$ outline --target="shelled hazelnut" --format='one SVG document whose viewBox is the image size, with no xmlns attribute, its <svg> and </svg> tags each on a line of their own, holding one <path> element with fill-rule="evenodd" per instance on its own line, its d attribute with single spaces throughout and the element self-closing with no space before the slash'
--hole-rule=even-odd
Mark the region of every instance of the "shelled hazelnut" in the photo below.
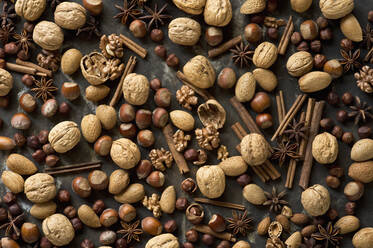
<svg viewBox="0 0 373 248">
<path fill-rule="evenodd" d="M 344 123 L 346 120 L 347 122 L 348 116 L 348 115 L 346 111 L 344 110 L 339 110 L 336 115 L 336 118 L 339 122 Z"/>
<path fill-rule="evenodd" d="M 66 190 L 59 190 L 57 196 L 57 197 L 59 201 L 59 202 L 63 203 L 67 203 L 70 202 L 71 198 L 71 197 L 70 193 Z"/>
<path fill-rule="evenodd" d="M 336 127 L 335 125 L 332 131 L 332 133 L 336 138 L 341 139 L 341 138 L 343 134 L 343 130 L 340 126 L 336 125 Z"/>
<path fill-rule="evenodd" d="M 372 128 L 368 126 L 361 126 L 358 130 L 358 134 L 361 139 L 370 138 L 372 134 Z"/>
<path fill-rule="evenodd" d="M 329 92 L 327 97 L 327 101 L 330 105 L 337 106 L 338 106 L 339 102 L 339 97 L 337 93 L 333 91 L 332 91 L 330 92 Z"/>
<path fill-rule="evenodd" d="M 93 205 L 92 208 L 94 212 L 98 215 L 102 213 L 105 208 L 105 203 L 101 200 L 96 200 Z"/>
<path fill-rule="evenodd" d="M 164 228 L 163 226 L 164 231 L 169 233 L 173 233 L 175 232 L 177 228 L 177 224 L 175 220 L 168 220 L 168 221 L 164 223 Z"/>
<path fill-rule="evenodd" d="M 185 197 L 181 197 L 177 199 L 175 205 L 176 209 L 180 211 L 185 211 L 187 208 L 189 204 L 187 199 Z"/>
</svg>

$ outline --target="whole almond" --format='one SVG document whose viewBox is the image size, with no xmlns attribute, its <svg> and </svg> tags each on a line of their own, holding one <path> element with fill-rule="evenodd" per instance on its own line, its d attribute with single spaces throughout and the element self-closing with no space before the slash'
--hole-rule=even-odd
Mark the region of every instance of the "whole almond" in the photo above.
<svg viewBox="0 0 373 248">
<path fill-rule="evenodd" d="M 83 223 L 89 227 L 93 228 L 97 228 L 101 227 L 101 224 L 99 218 L 92 208 L 85 204 L 84 204 L 80 206 L 77 212 L 79 218 Z"/>
<path fill-rule="evenodd" d="M 97 117 L 100 121 L 104 129 L 108 130 L 112 129 L 116 125 L 117 119 L 117 115 L 116 111 L 113 107 L 108 105 L 102 104 L 103 105 L 99 105 L 96 109 L 96 115 Z"/>
<path fill-rule="evenodd" d="M 253 71 L 254 78 L 261 88 L 269 92 L 273 91 L 277 86 L 278 84 L 277 76 L 271 71 L 266 69 L 258 68 Z"/>
<path fill-rule="evenodd" d="M 254 52 L 253 58 L 253 62 L 255 66 L 262 68 L 267 69 L 273 65 L 277 59 L 277 46 L 272 43 L 268 42 L 264 42 L 257 46 L 257 47 Z"/>
<path fill-rule="evenodd" d="M 286 243 L 287 247 L 292 248 L 296 248 L 300 247 L 300 246 L 302 242 L 302 236 L 300 232 L 298 231 L 296 232 L 295 232 L 285 241 L 285 245 Z"/>
<path fill-rule="evenodd" d="M 271 220 L 269 216 L 266 217 L 258 223 L 257 230 L 258 235 L 262 235 L 263 236 L 267 234 L 269 226 L 270 226 Z"/>
<path fill-rule="evenodd" d="M 343 34 L 349 39 L 355 42 L 359 42 L 363 40 L 363 34 L 362 29 L 359 22 L 353 14 L 350 14 L 341 19 L 340 26 L 340 28 Z"/>
<path fill-rule="evenodd" d="M 5 170 L 7 171 L 3 171 L 2 176 L 1 174 L 1 179 L 3 183 L 12 193 L 17 194 L 23 192 L 24 188 L 24 180 L 21 175 L 18 174 L 14 172 Z"/>
<path fill-rule="evenodd" d="M 173 213 L 175 209 L 176 199 L 176 192 L 174 186 L 169 186 L 164 190 L 162 194 L 159 202 L 162 212 L 169 214 L 171 214 Z"/>
<path fill-rule="evenodd" d="M 302 236 L 305 237 L 310 237 L 311 235 L 312 234 L 316 232 L 317 228 L 315 225 L 308 225 L 304 227 L 301 231 Z"/>
<path fill-rule="evenodd" d="M 247 0 L 241 5 L 240 12 L 242 14 L 253 14 L 262 12 L 265 9 L 266 5 L 266 1 L 264 0 Z"/>
<path fill-rule="evenodd" d="M 104 85 L 91 85 L 86 88 L 85 93 L 86 97 L 89 101 L 96 102 L 103 100 L 109 93 L 110 92 L 110 88 L 108 86 Z"/>
<path fill-rule="evenodd" d="M 256 81 L 252 73 L 250 72 L 246 72 L 248 73 L 243 74 L 238 80 L 236 84 L 235 91 L 235 95 L 238 101 L 242 102 L 246 102 L 251 100 L 253 97 L 255 93 L 256 85 Z"/>
<path fill-rule="evenodd" d="M 349 176 L 355 180 L 364 183 L 368 183 L 373 182 L 373 161 L 367 161 L 365 162 L 359 162 L 351 164 L 348 171 L 348 176 Z"/>
<path fill-rule="evenodd" d="M 301 213 L 297 213 L 293 215 L 290 219 L 290 221 L 294 223 L 295 224 L 300 226 L 305 225 L 309 222 L 309 217 L 305 214 Z"/>
<path fill-rule="evenodd" d="M 194 129 L 195 121 L 192 115 L 185 111 L 179 110 L 175 110 L 171 112 L 170 113 L 170 118 L 173 124 L 178 128 L 184 131 L 190 131 Z"/>
<path fill-rule="evenodd" d="M 319 6 L 321 11 L 326 18 L 331 19 L 339 19 L 349 14 L 354 8 L 354 0 L 320 0 L 319 2 Z"/>
<path fill-rule="evenodd" d="M 108 189 L 109 193 L 114 194 L 118 194 L 124 190 L 129 184 L 130 180 L 129 175 L 126 171 L 121 169 L 117 169 L 111 173 L 109 180 L 109 184 Z"/>
<path fill-rule="evenodd" d="M 201 25 L 196 21 L 190 18 L 186 17 L 178 17 L 180 18 L 176 18 L 169 23 L 168 29 L 168 33 L 170 40 L 176 44 L 187 46 L 192 46 L 196 44 L 198 42 L 201 35 Z"/>
<path fill-rule="evenodd" d="M 351 150 L 351 159 L 355 161 L 360 162 L 369 160 L 373 158 L 373 139 L 367 138 L 366 139 L 362 139 L 356 142 L 353 146 Z"/>
<path fill-rule="evenodd" d="M 356 217 L 352 215 L 342 216 L 335 224 L 334 227 L 339 228 L 340 230 L 340 234 L 343 235 L 348 233 L 355 232 L 360 226 L 360 220 Z"/>
<path fill-rule="evenodd" d="M 277 221 L 283 226 L 284 230 L 289 231 L 290 231 L 290 223 L 289 219 L 285 216 L 280 214 L 281 215 L 277 215 L 276 217 L 276 221 Z"/>
<path fill-rule="evenodd" d="M 241 156 L 233 156 L 224 160 L 218 165 L 224 172 L 226 176 L 237 176 L 241 175 L 247 171 L 248 166 Z"/>
<path fill-rule="evenodd" d="M 306 74 L 299 79 L 298 82 L 301 91 L 302 91 L 306 93 L 311 93 L 319 91 L 324 89 L 329 86 L 332 80 L 332 78 L 329 73 L 318 71 L 313 71 Z"/>
<path fill-rule="evenodd" d="M 262 205 L 266 200 L 267 199 L 262 188 L 259 186 L 255 184 L 247 184 L 243 189 L 243 195 L 245 199 L 249 202 L 254 205 Z"/>
<path fill-rule="evenodd" d="M 101 133 L 102 128 L 101 127 L 101 123 L 97 116 L 92 114 L 88 114 L 83 117 L 81 121 L 81 128 L 82 134 L 86 140 L 90 143 L 91 143 L 95 142 L 100 135 Z"/>
<path fill-rule="evenodd" d="M 31 207 L 30 212 L 30 214 L 34 217 L 38 219 L 44 219 L 56 213 L 56 209 L 57 207 L 56 203 L 52 201 L 47 201 L 49 202 L 35 204 Z"/>
<path fill-rule="evenodd" d="M 135 184 L 130 184 L 125 190 L 118 194 L 114 196 L 114 198 L 117 202 L 124 203 L 128 203 L 130 204 L 135 203 L 140 201 L 144 198 L 145 194 L 144 186 L 143 185 L 138 183 L 133 183 Z"/>
<path fill-rule="evenodd" d="M 302 13 L 308 10 L 312 4 L 312 0 L 291 0 L 290 2 L 293 10 L 299 13 Z"/>
<path fill-rule="evenodd" d="M 371 248 L 373 243 L 373 228 L 371 227 L 366 227 L 361 229 L 357 232 L 356 232 L 352 239 L 352 243 L 355 248 Z"/>
<path fill-rule="evenodd" d="M 5 150 L 12 150 L 16 145 L 13 139 L 9 138 L 10 137 L 0 136 L 0 151 Z"/>
<path fill-rule="evenodd" d="M 19 154 L 14 153 L 10 155 L 9 155 L 6 161 L 6 164 L 8 168 L 12 171 L 21 175 L 31 175 L 37 172 L 37 168 L 33 162 L 24 156 Z"/>
</svg>

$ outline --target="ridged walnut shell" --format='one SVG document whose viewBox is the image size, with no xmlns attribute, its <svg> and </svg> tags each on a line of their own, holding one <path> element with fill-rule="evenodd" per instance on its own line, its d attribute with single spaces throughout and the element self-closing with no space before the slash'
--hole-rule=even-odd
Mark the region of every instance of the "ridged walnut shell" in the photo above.
<svg viewBox="0 0 373 248">
<path fill-rule="evenodd" d="M 209 25 L 221 27 L 225 26 L 229 24 L 232 18 L 232 7 L 230 1 L 231 0 L 207 0 L 206 5 L 204 11 L 204 18 L 205 22 Z"/>
<path fill-rule="evenodd" d="M 13 87 L 13 83 L 14 81 L 13 77 L 7 70 L 3 69 L 0 68 L 0 96 L 4 96 L 8 95 L 8 94 Z"/>
<path fill-rule="evenodd" d="M 307 212 L 308 213 L 313 216 L 320 216 L 324 214 L 329 210 L 331 201 L 329 192 L 324 186 L 317 184 L 308 188 L 304 191 L 302 192 L 301 197 L 301 202 L 304 208 Z"/>
<path fill-rule="evenodd" d="M 176 238 L 173 234 L 167 233 L 163 234 L 161 234 L 156 236 L 152 238 L 146 243 L 145 248 L 179 248 L 180 246 L 177 237 Z"/>
<path fill-rule="evenodd" d="M 168 30 L 168 35 L 171 41 L 177 44 L 187 46 L 192 46 L 196 44 L 198 42 L 201 35 L 201 28 L 200 24 L 196 21 L 190 18 L 185 17 L 181 17 L 173 20 L 169 23 Z"/>
<path fill-rule="evenodd" d="M 253 62 L 257 67 L 266 69 L 270 67 L 274 64 L 277 59 L 277 47 L 273 43 L 267 42 L 263 42 L 255 49 L 253 57 Z"/>
<path fill-rule="evenodd" d="M 300 51 L 300 52 L 295 53 L 289 57 L 289 58 L 286 65 L 288 72 L 291 76 L 298 77 L 302 76 L 307 73 L 311 71 L 313 67 L 313 59 L 312 55 L 308 52 L 304 51 Z"/>
<path fill-rule="evenodd" d="M 319 2 L 319 6 L 322 13 L 326 18 L 331 19 L 338 19 L 343 17 L 349 14 L 354 8 L 354 0 L 320 0 Z"/>
<path fill-rule="evenodd" d="M 212 65 L 209 60 L 205 57 L 201 55 L 197 55 L 191 59 L 185 64 L 183 68 L 183 72 L 189 81 L 195 86 L 199 88 L 204 89 L 209 88 L 213 86 L 216 78 L 216 74 L 214 69 Z"/>
<path fill-rule="evenodd" d="M 132 74 L 127 75 L 123 83 L 123 93 L 124 97 L 127 102 L 128 103 L 134 105 L 141 105 L 145 104 L 147 100 L 149 95 L 149 91 L 150 87 L 148 79 L 143 75 L 134 73 L 130 73 Z"/>
<path fill-rule="evenodd" d="M 37 24 L 36 25 L 33 31 L 33 41 L 41 47 L 46 50 L 50 50 L 52 51 L 60 49 L 63 43 L 64 39 L 64 35 L 62 30 L 58 25 L 53 22 L 47 21 L 42 21 Z"/>
<path fill-rule="evenodd" d="M 57 124 L 57 125 L 53 127 L 49 134 L 48 139 L 54 150 L 59 153 L 64 153 L 70 150 L 76 146 L 79 142 L 81 137 L 81 134 L 78 126 L 75 122 L 69 121 L 64 121 Z"/>
<path fill-rule="evenodd" d="M 241 144 L 241 154 L 244 160 L 251 166 L 258 166 L 263 164 L 271 155 L 268 142 L 265 139 L 262 135 L 256 133 L 252 133 L 247 135 L 242 139 L 240 146 Z"/>
<path fill-rule="evenodd" d="M 15 10 L 16 14 L 22 17 L 28 21 L 34 21 L 38 19 L 43 13 L 46 7 L 46 0 L 17 0 L 15 4 Z"/>
<path fill-rule="evenodd" d="M 264 0 L 246 0 L 242 5 L 240 9 L 240 13 L 243 14 L 253 14 L 262 12 L 265 9 L 266 5 L 266 1 Z"/>
<path fill-rule="evenodd" d="M 58 246 L 64 246 L 68 244 L 74 239 L 75 235 L 75 231 L 71 223 L 67 217 L 61 214 L 54 214 L 44 219 L 44 220 L 42 224 L 42 229 L 45 236 L 53 245 Z"/>
<path fill-rule="evenodd" d="M 339 148 L 338 143 L 336 137 L 327 132 L 323 132 L 325 133 L 318 134 L 315 138 L 312 144 L 312 154 L 314 158 L 318 163 L 323 164 L 328 164 L 333 163 L 336 159 L 338 155 Z"/>
<path fill-rule="evenodd" d="M 77 3 L 73 2 L 62 2 L 57 6 L 55 11 L 54 14 L 54 19 L 56 23 L 56 24 L 65 29 L 72 30 L 76 30 L 83 26 L 86 22 L 86 12 L 85 8 L 81 5 Z"/>
<path fill-rule="evenodd" d="M 197 110 L 198 115 L 200 120 L 204 126 L 211 124 L 217 129 L 219 129 L 223 127 L 226 120 L 226 112 L 224 108 L 220 103 L 213 99 L 211 99 L 200 105 Z"/>
<path fill-rule="evenodd" d="M 176 7 L 185 12 L 189 14 L 196 15 L 198 15 L 202 13 L 205 5 L 206 4 L 206 0 L 173 0 L 173 2 L 176 6 Z"/>
<path fill-rule="evenodd" d="M 138 162 L 139 162 L 141 158 L 141 154 L 139 149 L 137 145 L 135 143 L 128 139 L 124 138 L 121 138 L 114 141 L 113 140 L 112 146 L 110 151 L 110 155 L 115 164 L 124 169 L 130 169 L 136 166 Z"/>
<path fill-rule="evenodd" d="M 107 62 L 107 60 L 103 54 L 97 52 L 93 52 L 87 55 L 86 55 L 81 59 L 80 64 L 81 71 L 84 77 L 90 84 L 95 85 L 99 85 L 105 82 L 109 79 L 110 74 L 103 71 L 105 69 Z M 96 67 L 94 69 L 90 68 L 92 66 Z M 95 70 L 93 74 L 93 71 L 90 70 Z M 95 61 L 94 63 L 92 62 Z"/>
<path fill-rule="evenodd" d="M 220 167 L 216 166 L 203 166 L 198 169 L 196 173 L 196 178 L 197 184 L 201 192 L 205 197 L 210 198 L 217 198 L 221 196 L 224 192 L 225 190 L 225 176 L 224 172 Z"/>
<path fill-rule="evenodd" d="M 47 202 L 53 199 L 56 195 L 57 191 L 54 178 L 51 176 L 45 173 L 38 173 L 29 177 L 25 180 L 24 187 L 24 192 L 28 200 L 29 200 L 34 203 L 42 203 Z"/>
</svg>

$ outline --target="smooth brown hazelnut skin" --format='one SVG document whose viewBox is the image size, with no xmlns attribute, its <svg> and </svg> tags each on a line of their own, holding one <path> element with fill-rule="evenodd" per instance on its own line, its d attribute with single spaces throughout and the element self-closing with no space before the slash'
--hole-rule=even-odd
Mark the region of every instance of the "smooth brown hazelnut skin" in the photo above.
<svg viewBox="0 0 373 248">
<path fill-rule="evenodd" d="M 330 187 L 334 189 L 338 188 L 340 185 L 340 181 L 337 177 L 329 175 L 329 176 L 326 177 L 326 184 Z"/>
<path fill-rule="evenodd" d="M 338 139 L 340 139 L 341 138 L 343 134 L 343 130 L 340 126 L 336 125 L 336 127 L 335 125 L 332 131 L 332 134 Z"/>
<path fill-rule="evenodd" d="M 185 234 L 186 240 L 189 242 L 194 243 L 198 241 L 199 237 L 199 235 L 197 231 L 193 229 L 188 230 Z"/>
<path fill-rule="evenodd" d="M 167 50 L 163 45 L 159 45 L 154 48 L 154 53 L 158 56 L 163 59 L 166 59 L 167 54 Z"/>
<path fill-rule="evenodd" d="M 16 129 L 25 130 L 29 129 L 31 125 L 31 120 L 26 114 L 22 113 L 17 113 L 13 115 L 11 119 L 11 126 Z"/>
<path fill-rule="evenodd" d="M 181 198 L 177 198 L 175 205 L 176 209 L 180 211 L 185 211 L 189 204 L 187 199 L 184 197 L 179 197 Z"/>
<path fill-rule="evenodd" d="M 21 236 L 23 241 L 30 244 L 35 242 L 39 239 L 40 235 L 40 233 L 37 225 L 33 223 L 26 222 L 22 224 L 21 231 Z"/>
<path fill-rule="evenodd" d="M 34 111 L 36 107 L 36 101 L 34 97 L 30 94 L 28 93 L 23 93 L 19 99 L 19 102 L 20 106 L 24 111 L 29 113 Z"/>
<path fill-rule="evenodd" d="M 268 94 L 264 92 L 257 92 L 254 97 L 250 103 L 252 110 L 258 113 L 260 113 L 271 106 L 271 100 Z"/>
<path fill-rule="evenodd" d="M 109 181 L 107 174 L 104 171 L 100 170 L 95 170 L 91 172 L 90 172 L 88 176 L 88 180 L 91 187 L 96 190 L 103 190 L 107 188 Z"/>
<path fill-rule="evenodd" d="M 342 142 L 346 144 L 352 144 L 354 141 L 354 137 L 352 132 L 345 132 L 342 136 Z"/>
<path fill-rule="evenodd" d="M 72 101 L 76 99 L 80 96 L 80 88 L 78 84 L 74 82 L 64 82 L 61 88 L 61 92 L 64 97 L 69 100 Z"/>
<path fill-rule="evenodd" d="M 157 90 L 154 96 L 154 100 L 156 105 L 159 107 L 161 107 L 166 108 L 170 106 L 171 102 L 171 100 L 172 96 L 170 91 L 166 88 L 161 88 Z"/>
<path fill-rule="evenodd" d="M 101 200 L 96 200 L 93 205 L 92 208 L 94 212 L 98 215 L 99 215 L 104 211 L 105 207 L 105 203 Z"/>
<path fill-rule="evenodd" d="M 34 77 L 29 74 L 24 74 L 21 79 L 21 81 L 25 86 L 30 87 L 33 85 Z"/>
<path fill-rule="evenodd" d="M 305 20 L 300 26 L 300 31 L 303 38 L 303 39 L 308 40 L 313 40 L 318 36 L 319 32 L 317 23 L 312 20 Z"/>
<path fill-rule="evenodd" d="M 327 60 L 326 56 L 322 54 L 316 54 L 314 57 L 314 67 L 317 69 L 322 69 Z"/>
<path fill-rule="evenodd" d="M 329 131 L 330 130 L 334 127 L 334 121 L 330 118 L 324 118 L 320 120 L 320 126 L 324 129 Z"/>
<path fill-rule="evenodd" d="M 84 8 L 86 8 L 91 14 L 95 16 L 100 15 L 103 9 L 103 1 L 101 0 L 82 0 Z"/>
<path fill-rule="evenodd" d="M 135 109 L 132 105 L 125 103 L 126 104 L 122 104 L 119 110 L 118 115 L 120 121 L 123 122 L 130 122 L 134 120 L 135 118 L 136 113 Z"/>
<path fill-rule="evenodd" d="M 41 108 L 41 114 L 44 116 L 49 118 L 50 117 L 54 116 L 57 112 L 58 108 L 58 104 L 56 100 L 54 99 L 50 99 L 45 102 L 44 103 Z"/>
<path fill-rule="evenodd" d="M 162 87 L 162 83 L 160 79 L 158 78 L 153 78 L 150 82 L 150 88 L 155 91 L 156 91 Z"/>
<path fill-rule="evenodd" d="M 152 171 L 152 167 L 153 167 L 150 161 L 148 160 L 141 160 L 136 168 L 136 172 L 138 179 L 143 179 L 147 177 Z"/>
<path fill-rule="evenodd" d="M 135 117 L 135 121 L 138 128 L 140 129 L 144 129 L 148 128 L 151 124 L 152 120 L 152 112 L 149 110 L 143 109 L 139 109 L 136 113 Z"/>
<path fill-rule="evenodd" d="M 66 115 L 69 114 L 70 110 L 70 106 L 65 102 L 62 102 L 59 106 L 58 110 L 60 114 Z"/>
<path fill-rule="evenodd" d="M 146 179 L 146 181 L 149 185 L 153 187 L 158 188 L 163 186 L 165 181 L 165 177 L 163 173 L 159 171 L 154 171 L 149 174 L 149 175 Z"/>
<path fill-rule="evenodd" d="M 164 34 L 162 30 L 160 29 L 155 29 L 157 28 L 153 29 L 152 29 L 150 33 L 150 37 L 152 41 L 157 42 L 161 42 L 164 38 Z"/>
<path fill-rule="evenodd" d="M 214 214 L 211 218 L 208 223 L 208 225 L 213 231 L 218 232 L 223 232 L 225 230 L 226 226 L 224 218 L 220 215 L 218 214 Z"/>
<path fill-rule="evenodd" d="M 354 99 L 353 95 L 349 92 L 345 92 L 342 96 L 342 102 L 346 105 L 350 105 L 352 104 Z"/>
<path fill-rule="evenodd" d="M 346 215 L 353 215 L 355 214 L 355 210 L 357 206 L 357 203 L 355 202 L 347 202 L 345 205 L 345 211 Z"/>
<path fill-rule="evenodd" d="M 87 198 L 91 193 L 91 187 L 88 180 L 85 178 L 80 176 L 75 178 L 74 179 L 72 182 L 72 187 L 73 191 L 81 197 L 83 198 Z"/>
<path fill-rule="evenodd" d="M 97 139 L 94 145 L 94 150 L 96 153 L 97 154 L 101 156 L 106 156 L 109 154 L 112 144 L 113 141 L 111 137 L 107 135 L 104 135 Z"/>
<path fill-rule="evenodd" d="M 144 232 L 154 236 L 159 235 L 162 231 L 163 228 L 161 222 L 157 219 L 153 217 L 145 217 L 141 222 L 141 226 Z"/>
<path fill-rule="evenodd" d="M 187 149 L 184 153 L 184 158 L 188 161 L 194 161 L 198 160 L 198 157 L 199 155 L 197 150 L 193 148 L 191 148 Z"/>
<path fill-rule="evenodd" d="M 208 27 L 206 30 L 205 35 L 205 39 L 208 44 L 208 45 L 212 46 L 216 46 L 222 42 L 223 38 L 223 33 L 221 29 L 216 27 Z"/>
<path fill-rule="evenodd" d="M 334 167 L 330 169 L 329 170 L 329 175 L 339 178 L 343 176 L 344 174 L 344 169 L 341 167 Z"/>
<path fill-rule="evenodd" d="M 0 108 L 6 108 L 9 104 L 9 96 L 1 96 L 0 99 Z"/>
<path fill-rule="evenodd" d="M 49 154 L 51 155 L 47 155 L 45 158 L 45 165 L 49 167 L 53 167 L 58 163 L 59 159 L 59 157 L 53 154 Z"/>
<path fill-rule="evenodd" d="M 108 227 L 112 226 L 114 224 L 118 221 L 118 212 L 116 210 L 112 209 L 105 209 L 100 216 L 100 222 L 103 226 Z"/>
<path fill-rule="evenodd" d="M 155 109 L 152 114 L 152 121 L 154 126 L 159 128 L 163 128 L 167 124 L 169 119 L 169 115 L 166 109 L 158 107 L 158 108 Z"/>
<path fill-rule="evenodd" d="M 221 88 L 225 89 L 229 89 L 233 87 L 236 83 L 237 80 L 235 71 L 231 68 L 230 67 L 226 67 L 222 69 L 218 76 L 217 83 Z"/>
<path fill-rule="evenodd" d="M 126 138 L 132 138 L 136 136 L 137 130 L 136 125 L 132 123 L 122 123 L 119 127 L 119 131 L 122 136 Z"/>
<path fill-rule="evenodd" d="M 63 203 L 67 203 L 70 202 L 71 197 L 70 193 L 66 190 L 61 189 L 61 190 L 58 191 L 58 193 L 57 197 L 59 201 L 59 202 Z"/>
<path fill-rule="evenodd" d="M 155 141 L 155 138 L 153 132 L 149 130 L 145 129 L 146 130 L 141 130 L 137 135 L 137 142 L 140 146 L 145 147 L 149 147 L 153 145 Z"/>
<path fill-rule="evenodd" d="M 344 189 L 344 193 L 346 197 L 347 197 L 349 201 L 356 201 L 360 199 L 363 196 L 364 192 L 364 185 L 360 182 L 354 181 L 347 183 Z"/>
<path fill-rule="evenodd" d="M 256 117 L 256 123 L 260 128 L 265 129 L 271 127 L 273 124 L 273 122 L 271 114 L 267 113 L 261 113 L 263 114 L 258 114 Z"/>
<path fill-rule="evenodd" d="M 173 54 L 170 54 L 167 56 L 166 63 L 169 67 L 171 67 L 175 68 L 179 66 L 179 58 L 175 55 L 177 54 L 171 53 Z"/>
<path fill-rule="evenodd" d="M 122 204 L 119 208 L 119 218 L 124 221 L 126 222 L 130 222 L 135 219 L 136 215 L 136 208 L 134 207 L 130 204 Z"/>
<path fill-rule="evenodd" d="M 164 231 L 168 233 L 173 233 L 175 232 L 177 228 L 177 224 L 175 220 L 171 219 L 164 223 Z"/>
<path fill-rule="evenodd" d="M 1 238 L 1 240 L 0 247 L 5 248 L 20 248 L 19 244 L 15 241 L 12 239 L 8 237 L 5 237 Z"/>
<path fill-rule="evenodd" d="M 361 126 L 358 130 L 358 135 L 361 139 L 370 138 L 372 134 L 372 128 L 368 126 Z"/>
<path fill-rule="evenodd" d="M 333 59 L 326 62 L 323 67 L 323 70 L 331 75 L 331 77 L 335 79 L 341 77 L 343 74 L 343 68 L 341 64 L 338 60 L 334 59 Z"/>
<path fill-rule="evenodd" d="M 293 45 L 297 45 L 302 41 L 302 37 L 300 33 L 298 32 L 293 32 L 293 34 L 291 36 L 290 40 Z"/>
<path fill-rule="evenodd" d="M 336 115 L 336 119 L 340 122 L 342 123 L 345 122 L 348 118 L 348 113 L 344 110 L 339 110 Z"/>
<path fill-rule="evenodd" d="M 136 38 L 141 38 L 145 37 L 146 33 L 147 33 L 146 26 L 145 22 L 144 22 L 140 20 L 133 20 L 130 24 L 129 29 Z"/>
<path fill-rule="evenodd" d="M 245 27 L 244 32 L 244 36 L 247 41 L 251 43 L 255 43 L 259 42 L 262 38 L 262 29 L 258 24 L 254 23 L 250 23 Z"/>
</svg>

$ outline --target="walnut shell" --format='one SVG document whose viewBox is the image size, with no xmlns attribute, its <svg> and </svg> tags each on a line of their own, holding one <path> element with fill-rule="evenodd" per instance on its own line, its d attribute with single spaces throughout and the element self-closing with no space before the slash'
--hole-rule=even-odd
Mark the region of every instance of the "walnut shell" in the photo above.
<svg viewBox="0 0 373 248">
<path fill-rule="evenodd" d="M 291 76 L 298 77 L 302 76 L 307 73 L 311 71 L 313 67 L 313 59 L 312 55 L 308 52 L 304 51 L 300 51 L 300 52 L 295 53 L 289 57 L 289 58 L 286 65 L 288 72 Z"/>
<path fill-rule="evenodd" d="M 256 81 L 252 73 L 251 72 L 247 72 L 241 76 L 238 80 L 236 84 L 235 91 L 235 95 L 238 101 L 241 102 L 246 102 L 251 100 L 255 93 L 256 85 Z"/>
<path fill-rule="evenodd" d="M 251 166 L 258 166 L 264 163 L 271 155 L 268 142 L 265 139 L 262 135 L 256 133 L 252 133 L 247 135 L 242 139 L 241 144 L 241 154 L 244 160 Z"/>
<path fill-rule="evenodd" d="M 211 166 L 207 165 L 199 168 L 196 173 L 196 178 L 197 184 L 200 190 L 203 195 L 209 198 L 217 198 L 221 196 L 224 192 L 225 190 L 225 176 L 224 172 L 220 167 L 216 166 Z"/>
<path fill-rule="evenodd" d="M 267 42 L 263 42 L 259 45 L 258 45 L 254 52 L 253 58 L 253 62 L 255 66 L 266 69 L 270 67 L 274 64 L 277 59 L 277 47 L 273 43 Z"/>
<path fill-rule="evenodd" d="M 329 192 L 324 186 L 317 184 L 316 184 L 312 186 L 303 191 L 301 195 L 301 202 L 304 208 L 310 215 L 315 216 L 320 216 L 324 214 L 329 210 L 331 201 Z"/>
<path fill-rule="evenodd" d="M 207 0 L 206 3 L 204 11 L 204 18 L 205 22 L 209 25 L 221 27 L 228 25 L 232 18 L 232 7 L 230 1 L 231 0 Z"/>
<path fill-rule="evenodd" d="M 73 2 L 61 2 L 56 8 L 54 14 L 54 19 L 56 24 L 65 29 L 72 30 L 76 30 L 83 26 L 86 22 L 86 12 L 85 8 L 81 5 L 77 3 Z"/>
<path fill-rule="evenodd" d="M 152 238 L 146 243 L 145 248 L 179 248 L 180 246 L 177 237 L 176 238 L 173 234 L 167 233 L 163 234 L 161 234 L 156 236 Z"/>
<path fill-rule="evenodd" d="M 123 83 L 123 94 L 125 99 L 129 104 L 136 105 L 141 105 L 145 104 L 148 98 L 149 94 L 149 88 L 150 88 L 148 79 L 143 75 L 134 73 L 130 73 L 132 74 L 127 75 Z"/>
<path fill-rule="evenodd" d="M 216 74 L 214 69 L 209 60 L 205 57 L 201 55 L 197 55 L 191 59 L 185 64 L 183 68 L 183 72 L 189 81 L 195 86 L 199 88 L 204 89 L 209 88 L 213 86 L 216 78 Z"/>
<path fill-rule="evenodd" d="M 338 144 L 337 140 L 334 136 L 327 132 L 323 132 L 325 133 L 319 134 L 317 135 L 314 140 L 312 144 L 312 154 L 316 161 L 321 164 L 328 164 L 333 163 L 336 159 L 338 155 Z"/>
<path fill-rule="evenodd" d="M 266 5 L 266 1 L 264 0 L 246 0 L 242 5 L 240 9 L 240 13 L 243 14 L 253 14 L 262 12 L 265 9 Z"/>
<path fill-rule="evenodd" d="M 54 214 L 44 219 L 44 220 L 42 224 L 42 229 L 45 236 L 53 245 L 58 246 L 63 246 L 67 245 L 74 239 L 75 233 L 74 229 L 71 223 L 67 217 L 61 214 Z"/>
<path fill-rule="evenodd" d="M 13 87 L 13 83 L 14 81 L 12 76 L 9 72 L 4 69 L 0 68 L 0 96 L 6 96 L 10 91 Z"/>
<path fill-rule="evenodd" d="M 220 103 L 213 99 L 211 99 L 200 105 L 197 110 L 198 115 L 200 120 L 204 126 L 211 124 L 217 129 L 219 129 L 223 127 L 226 120 L 226 112 L 224 108 Z"/>
<path fill-rule="evenodd" d="M 202 13 L 205 5 L 206 4 L 206 0 L 173 0 L 173 2 L 176 6 L 176 7 L 185 12 L 189 14 L 196 15 L 198 15 Z"/>
<path fill-rule="evenodd" d="M 15 10 L 16 14 L 22 17 L 28 21 L 34 21 L 38 19 L 43 13 L 46 7 L 46 0 L 17 0 L 15 4 Z"/>
<path fill-rule="evenodd" d="M 62 30 L 58 25 L 53 22 L 46 21 L 42 21 L 37 24 L 36 25 L 33 31 L 33 41 L 41 47 L 46 50 L 50 50 L 52 51 L 60 49 L 63 43 L 64 39 L 64 35 Z"/>
<path fill-rule="evenodd" d="M 112 146 L 110 151 L 110 155 L 113 161 L 120 167 L 124 169 L 130 169 L 136 166 L 136 164 L 140 161 L 141 157 L 141 155 L 140 151 L 138 147 L 135 143 L 128 139 L 124 138 L 121 138 L 114 141 L 113 140 Z"/>
<path fill-rule="evenodd" d="M 322 13 L 326 18 L 331 19 L 339 19 L 349 14 L 354 8 L 354 0 L 320 0 L 319 2 L 319 6 Z"/>
<path fill-rule="evenodd" d="M 101 133 L 102 128 L 101 127 L 101 123 L 97 116 L 92 114 L 88 114 L 83 117 L 81 121 L 81 128 L 83 136 L 89 143 L 91 143 L 95 142 L 100 135 Z"/>
<path fill-rule="evenodd" d="M 87 55 L 86 55 L 82 58 L 80 62 L 80 66 L 82 73 L 84 77 L 90 84 L 95 85 L 99 85 L 105 82 L 109 79 L 110 75 L 107 70 L 107 60 L 103 54 L 97 52 L 93 52 Z"/>
<path fill-rule="evenodd" d="M 192 46 L 196 44 L 198 42 L 201 35 L 201 28 L 200 24 L 196 21 L 190 18 L 185 17 L 181 17 L 173 20 L 169 23 L 168 30 L 168 35 L 171 41 L 177 44 L 187 46 Z"/>
<path fill-rule="evenodd" d="M 24 187 L 24 192 L 28 200 L 29 200 L 34 203 L 42 203 L 47 202 L 53 199 L 56 195 L 57 190 L 56 189 L 55 181 L 53 177 L 45 173 L 38 173 L 29 177 L 25 180 Z"/>
<path fill-rule="evenodd" d="M 77 124 L 75 122 L 69 121 L 63 121 L 54 126 L 49 133 L 48 139 L 51 145 L 56 152 L 60 153 L 64 153 L 70 150 L 76 146 L 79 142 L 81 137 L 81 134 Z"/>
</svg>

